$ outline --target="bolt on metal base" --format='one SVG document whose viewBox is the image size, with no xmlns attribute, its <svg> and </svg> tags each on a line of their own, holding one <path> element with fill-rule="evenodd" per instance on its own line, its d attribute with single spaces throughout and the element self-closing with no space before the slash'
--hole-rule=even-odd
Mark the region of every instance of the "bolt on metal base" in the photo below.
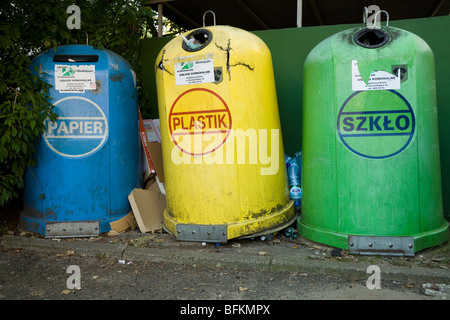
<svg viewBox="0 0 450 320">
<path fill-rule="evenodd" d="M 414 249 L 414 237 L 394 237 L 372 236 L 348 236 L 348 246 L 350 254 L 373 255 L 403 256 L 415 256 Z"/>
</svg>

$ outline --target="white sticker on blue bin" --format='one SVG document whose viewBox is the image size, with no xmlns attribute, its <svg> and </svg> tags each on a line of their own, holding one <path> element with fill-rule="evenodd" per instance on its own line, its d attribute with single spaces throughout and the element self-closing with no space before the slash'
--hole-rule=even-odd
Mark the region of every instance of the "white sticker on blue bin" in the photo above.
<svg viewBox="0 0 450 320">
<path fill-rule="evenodd" d="M 85 90 L 96 90 L 95 73 L 95 65 L 55 65 L 55 89 L 62 93 L 84 93 Z"/>
</svg>

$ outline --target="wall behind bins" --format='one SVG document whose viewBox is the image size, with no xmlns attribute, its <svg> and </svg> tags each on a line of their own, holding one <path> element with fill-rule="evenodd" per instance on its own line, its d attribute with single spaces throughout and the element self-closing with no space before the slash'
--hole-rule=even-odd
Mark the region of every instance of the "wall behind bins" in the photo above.
<svg viewBox="0 0 450 320">
<path fill-rule="evenodd" d="M 328 26 L 282 29 L 253 32 L 265 41 L 271 51 L 273 62 L 284 146 L 287 154 L 292 155 L 297 151 L 301 150 L 303 82 L 303 63 L 307 55 L 319 42 L 336 33 L 359 25 L 336 25 Z M 442 183 L 445 217 L 450 222 L 450 75 L 450 15 L 432 18 L 391 21 L 389 25 L 409 31 L 418 35 L 428 43 L 435 54 L 439 125 Z M 145 109 L 144 117 L 158 118 L 155 74 L 154 70 L 155 60 L 160 50 L 172 38 L 151 38 L 141 41 L 141 54 L 143 78 L 143 86 L 149 96 L 149 102 Z"/>
</svg>

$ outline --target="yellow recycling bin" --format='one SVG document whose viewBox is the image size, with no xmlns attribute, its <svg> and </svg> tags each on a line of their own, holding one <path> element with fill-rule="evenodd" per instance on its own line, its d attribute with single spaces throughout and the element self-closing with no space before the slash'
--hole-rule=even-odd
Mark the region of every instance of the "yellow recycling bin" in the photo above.
<svg viewBox="0 0 450 320">
<path fill-rule="evenodd" d="M 224 242 L 233 238 L 257 236 L 282 229 L 296 220 L 295 208 L 289 194 L 271 56 L 269 49 L 260 38 L 243 30 L 227 26 L 211 26 L 193 30 L 171 40 L 160 52 L 156 62 L 156 77 L 166 192 L 167 207 L 164 213 L 164 228 L 179 240 L 217 242 Z"/>
</svg>

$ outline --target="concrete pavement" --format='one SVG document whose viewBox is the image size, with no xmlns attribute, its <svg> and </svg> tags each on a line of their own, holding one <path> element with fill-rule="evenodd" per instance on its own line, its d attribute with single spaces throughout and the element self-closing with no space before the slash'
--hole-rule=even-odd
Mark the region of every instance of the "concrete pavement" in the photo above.
<svg viewBox="0 0 450 320">
<path fill-rule="evenodd" d="M 104 235 L 92 238 L 46 239 L 32 234 L 16 235 L 5 235 L 0 238 L 1 246 L 8 249 L 19 249 L 28 251 L 65 254 L 69 252 L 82 256 L 89 256 L 93 257 L 106 256 L 120 260 L 160 262 L 222 268 L 227 267 L 258 270 L 265 270 L 294 272 L 310 274 L 322 274 L 341 278 L 352 279 L 359 278 L 366 279 L 370 276 L 366 269 L 371 265 L 376 265 L 380 267 L 382 280 L 403 281 L 421 283 L 450 284 L 450 263 L 449 259 L 450 247 L 449 243 L 417 253 L 414 258 L 349 255 L 346 250 L 336 252 L 335 248 L 330 247 L 309 241 L 300 237 L 294 240 L 290 240 L 279 234 L 272 240 L 263 241 L 259 238 L 240 240 L 235 240 L 219 246 L 211 243 L 189 242 L 178 241 L 171 235 L 166 233 L 158 234 L 143 234 L 136 230 L 124 232 L 113 236 Z"/>
</svg>

